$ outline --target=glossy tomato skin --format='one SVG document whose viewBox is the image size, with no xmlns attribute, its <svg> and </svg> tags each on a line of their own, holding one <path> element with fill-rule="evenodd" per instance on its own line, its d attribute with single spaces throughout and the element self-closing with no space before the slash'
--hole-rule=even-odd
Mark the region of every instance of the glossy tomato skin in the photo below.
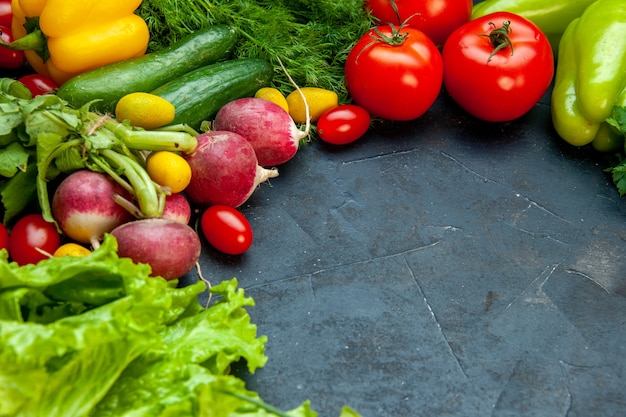
<svg viewBox="0 0 626 417">
<path fill-rule="evenodd" d="M 18 81 L 25 85 L 31 92 L 33 97 L 40 95 L 47 94 L 54 94 L 59 87 L 57 83 L 49 77 L 42 74 L 29 74 L 19 78 Z"/>
<path fill-rule="evenodd" d="M 368 112 L 363 107 L 352 104 L 344 104 L 335 107 L 323 113 L 317 122 L 317 131 L 320 138 L 325 142 L 337 145 L 344 145 L 355 141 L 362 137 L 367 131 L 370 125 L 371 119 Z"/>
<path fill-rule="evenodd" d="M 4 225 L 4 224 L 0 223 L 0 250 L 5 248 L 8 252 L 9 244 L 9 234 L 7 229 Z"/>
<path fill-rule="evenodd" d="M 46 221 L 41 214 L 29 214 L 19 219 L 12 228 L 9 239 L 9 252 L 11 259 L 20 265 L 31 264 L 35 264 L 44 259 L 48 258 L 47 254 L 53 254 L 60 245 L 60 236 L 54 224 Z M 40 252 L 35 248 L 38 248 L 46 253 Z"/>
<path fill-rule="evenodd" d="M 253 240 L 253 232 L 250 224 L 243 214 L 236 209 L 229 206 L 221 205 L 213 205 L 206 209 L 202 215 L 201 220 L 201 228 L 204 235 L 208 242 L 220 252 L 231 255 L 240 255 L 247 251 L 251 245 Z"/>
<path fill-rule="evenodd" d="M 398 10 L 399 20 L 391 4 L 391 0 L 367 0 L 365 5 L 381 23 L 390 23 L 398 25 L 405 22 L 412 27 L 422 31 L 437 45 L 443 45 L 448 36 L 456 29 L 469 21 L 473 4 L 473 0 L 395 0 Z"/>
<path fill-rule="evenodd" d="M 2 46 L 0 46 L 0 68 L 9 69 L 15 69 L 20 68 L 25 65 L 26 62 L 24 52 L 17 50 L 12 50 Z M 6 26 L 0 26 L 0 37 L 4 43 L 11 43 L 14 39 L 12 32 L 10 28 Z"/>
<path fill-rule="evenodd" d="M 0 0 L 0 26 L 10 28 L 12 23 L 12 19 L 13 15 L 11 5 L 11 0 Z"/>
<path fill-rule="evenodd" d="M 506 12 L 497 12 L 469 22 L 452 33 L 446 42 L 442 52 L 444 64 L 444 87 L 452 98 L 467 112 L 480 119 L 492 122 L 502 122 L 517 119 L 526 113 L 538 102 L 548 89 L 554 74 L 554 57 L 549 41 L 541 30 L 530 21 L 520 16 Z M 513 52 L 508 45 L 490 57 L 494 49 L 489 37 L 480 35 L 490 33 L 494 28 L 492 24 L 501 28 L 504 22 L 509 22 L 509 38 L 513 46 Z"/>
<path fill-rule="evenodd" d="M 372 37 L 379 37 L 376 31 L 387 37 L 393 37 L 393 28 L 389 25 L 383 25 L 372 29 L 360 38 L 348 55 L 345 67 L 345 76 L 347 89 L 354 102 L 366 109 L 371 116 L 394 121 L 404 121 L 416 119 L 428 110 L 436 100 L 441 90 L 443 72 L 441 54 L 433 42 L 422 32 L 416 29 L 394 27 L 401 36 L 407 36 L 397 46 Z"/>
</svg>

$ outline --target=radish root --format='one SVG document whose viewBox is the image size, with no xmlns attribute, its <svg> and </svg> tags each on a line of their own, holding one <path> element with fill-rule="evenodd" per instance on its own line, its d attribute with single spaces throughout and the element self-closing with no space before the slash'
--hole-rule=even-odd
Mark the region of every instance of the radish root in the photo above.
<svg viewBox="0 0 626 417">
<path fill-rule="evenodd" d="M 302 138 L 308 137 L 310 141 L 310 131 L 311 127 L 309 106 L 304 94 L 300 88 L 287 71 L 279 57 L 277 56 L 276 58 L 280 66 L 288 79 L 298 92 L 303 101 L 305 109 L 305 119 L 306 117 L 305 129 L 302 133 Z"/>
<path fill-rule="evenodd" d="M 208 297 L 207 301 L 204 308 L 208 308 L 212 299 L 212 295 L 211 291 L 212 285 L 210 281 L 204 277 L 199 262 L 196 262 L 196 267 L 198 276 L 201 281 L 204 282 L 207 288 L 208 292 Z"/>
<path fill-rule="evenodd" d="M 255 188 L 262 183 L 272 178 L 275 178 L 279 176 L 279 171 L 275 168 L 267 169 L 258 165 L 256 172 L 256 174 L 253 188 Z"/>
</svg>

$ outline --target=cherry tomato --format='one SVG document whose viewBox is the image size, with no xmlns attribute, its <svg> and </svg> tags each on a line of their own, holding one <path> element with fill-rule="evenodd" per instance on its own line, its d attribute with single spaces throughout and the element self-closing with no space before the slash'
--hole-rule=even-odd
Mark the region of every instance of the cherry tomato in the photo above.
<svg viewBox="0 0 626 417">
<path fill-rule="evenodd" d="M 0 224 L 0 250 L 5 248 L 8 252 L 9 244 L 9 235 L 8 231 L 5 226 L 1 223 Z"/>
<path fill-rule="evenodd" d="M 323 113 L 317 122 L 317 131 L 321 139 L 327 143 L 339 145 L 347 144 L 357 140 L 365 134 L 370 125 L 370 117 L 367 111 L 362 107 L 351 104 L 343 104 L 335 107 Z"/>
<path fill-rule="evenodd" d="M 513 120 L 528 112 L 541 98 L 548 89 L 554 74 L 554 57 L 549 41 L 543 32 L 534 24 L 521 16 L 506 12 L 496 12 L 471 21 L 454 31 L 447 40 L 443 48 L 444 74 L 444 87 L 450 95 L 461 107 L 474 116 L 485 121 L 500 122 Z"/>
<path fill-rule="evenodd" d="M 236 209 L 225 205 L 214 205 L 205 210 L 201 218 L 201 229 L 208 242 L 219 251 L 231 255 L 238 255 L 243 253 L 248 250 L 252 243 L 253 239 L 253 234 L 251 226 L 243 214 Z"/>
<path fill-rule="evenodd" d="M 31 264 L 35 264 L 40 261 L 49 257 L 47 254 L 52 254 L 57 250 L 60 245 L 60 236 L 54 224 L 47 222 L 41 214 L 29 214 L 19 219 L 12 228 L 9 239 L 9 252 L 11 259 L 20 265 Z"/>
<path fill-rule="evenodd" d="M 12 24 L 12 20 L 13 16 L 11 5 L 11 0 L 0 0 L 0 26 L 2 26 L 10 28 Z"/>
<path fill-rule="evenodd" d="M 420 116 L 430 108 L 440 93 L 443 75 L 441 54 L 433 42 L 421 31 L 408 27 L 401 27 L 390 25 L 383 25 L 371 29 L 359 39 L 348 55 L 345 67 L 346 86 L 355 103 L 366 109 L 370 115 L 389 120 L 411 120 Z"/>
<path fill-rule="evenodd" d="M 40 95 L 47 94 L 54 94 L 59 87 L 57 83 L 49 77 L 41 74 L 31 74 L 20 77 L 18 80 L 28 88 L 31 92 L 33 97 Z"/>
<path fill-rule="evenodd" d="M 398 16 L 392 5 L 392 0 L 367 0 L 364 6 L 371 11 L 372 15 L 382 23 L 390 23 L 398 25 L 404 22 L 412 27 L 422 31 L 437 45 L 443 45 L 448 36 L 457 28 L 469 21 L 473 4 L 473 0 L 395 0 L 398 12 Z"/>
<path fill-rule="evenodd" d="M 2 46 L 0 46 L 0 68 L 11 69 L 16 69 L 24 66 L 26 61 L 25 56 L 23 51 L 16 50 L 12 50 Z M 11 29 L 5 26 L 0 26 L 0 37 L 4 43 L 11 43 L 14 39 Z"/>
</svg>

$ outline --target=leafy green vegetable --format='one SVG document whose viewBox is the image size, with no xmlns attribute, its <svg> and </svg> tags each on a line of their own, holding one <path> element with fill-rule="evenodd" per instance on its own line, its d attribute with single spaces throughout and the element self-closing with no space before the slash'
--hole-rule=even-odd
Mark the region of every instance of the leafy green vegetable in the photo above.
<svg viewBox="0 0 626 417">
<path fill-rule="evenodd" d="M 293 87 L 278 65 L 277 57 L 283 62 L 293 79 L 301 86 L 316 86 L 336 91 L 343 102 L 348 99 L 343 70 L 346 57 L 351 47 L 373 25 L 373 18 L 364 10 L 364 0 L 212 0 L 144 0 L 136 12 L 147 21 L 151 35 L 149 50 L 154 51 L 169 45 L 197 29 L 218 24 L 229 24 L 238 29 L 240 39 L 234 53 L 235 58 L 260 58 L 270 60 L 276 67 L 275 86 L 287 94 Z"/>
<path fill-rule="evenodd" d="M 47 182 L 55 178 L 61 173 L 67 173 L 80 169 L 88 169 L 109 174 L 134 196 L 138 206 L 135 210 L 137 217 L 158 217 L 163 209 L 165 192 L 149 178 L 143 166 L 144 160 L 138 151 L 147 150 L 160 150 L 191 151 L 197 146 L 196 133 L 185 126 L 169 126 L 165 129 L 148 131 L 119 122 L 111 117 L 90 111 L 90 103 L 77 110 L 56 95 L 42 95 L 31 98 L 20 98 L 18 88 L 18 97 L 0 89 L 0 146 L 0 191 L 5 212 L 2 223 L 7 223 L 36 201 L 45 219 L 54 222 L 50 210 Z M 0 86 L 10 84 L 0 78 Z"/>
<path fill-rule="evenodd" d="M 266 336 L 257 337 L 257 330 L 246 310 L 254 301 L 237 288 L 237 279 L 225 281 L 211 288 L 216 300 L 208 309 L 198 304 L 198 295 L 207 289 L 202 281 L 182 288 L 177 282 L 150 276 L 150 266 L 117 257 L 117 240 L 107 233 L 101 246 L 86 257 L 49 258 L 35 265 L 20 266 L 8 262 L 7 250 L 0 250 L 0 399 L 0 416 L 87 416 L 91 417 L 172 416 L 268 416 L 317 417 L 307 401 L 296 409 L 284 412 L 263 401 L 257 393 L 246 389 L 244 381 L 228 373 L 232 364 L 244 359 L 251 373 L 266 364 L 265 348 Z M 354 410 L 344 406 L 341 417 L 359 417 Z"/>
<path fill-rule="evenodd" d="M 613 181 L 617 188 L 620 195 L 622 196 L 626 195 L 626 140 L 625 145 L 624 153 L 619 153 L 618 156 L 619 162 L 614 166 L 606 170 L 611 173 Z M 623 133 L 626 139 L 626 107 L 620 106 L 615 106 L 611 117 L 606 121 Z"/>
</svg>

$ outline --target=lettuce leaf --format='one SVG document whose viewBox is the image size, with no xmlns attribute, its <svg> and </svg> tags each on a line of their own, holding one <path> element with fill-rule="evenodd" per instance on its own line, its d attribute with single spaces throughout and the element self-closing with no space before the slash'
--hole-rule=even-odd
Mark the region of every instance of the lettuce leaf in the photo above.
<svg viewBox="0 0 626 417">
<path fill-rule="evenodd" d="M 264 353 L 267 336 L 257 336 L 257 329 L 245 309 L 254 305 L 254 301 L 245 295 L 235 278 L 211 287 L 215 302 L 206 309 L 199 304 L 198 297 L 207 287 L 201 282 L 179 288 L 178 282 L 150 276 L 150 267 L 117 256 L 117 241 L 107 234 L 101 246 L 90 255 L 80 258 L 51 258 L 34 265 L 19 266 L 8 262 L 6 251 L 0 252 L 0 416 L 153 417 L 243 417 L 248 416 L 317 417 L 307 401 L 294 410 L 284 412 L 263 401 L 258 394 L 247 389 L 244 381 L 229 373 L 232 364 L 244 359 L 251 374 L 268 361 Z M 359 417 L 356 412 L 344 406 L 340 417 Z"/>
<path fill-rule="evenodd" d="M 219 301 L 206 310 L 198 302 L 198 295 L 207 289 L 202 282 L 179 288 L 176 282 L 148 276 L 151 268 L 117 256 L 117 241 L 108 234 L 99 248 L 85 258 L 51 258 L 34 265 L 19 266 L 8 262 L 5 250 L 0 253 L 0 399 L 0 415 L 23 416 L 85 416 L 111 409 L 111 415 L 123 415 L 122 408 L 141 413 L 142 408 L 198 408 L 197 393 L 226 373 L 232 362 L 245 358 L 251 371 L 265 364 L 264 347 L 266 337 L 256 337 L 256 329 L 244 308 L 254 304 L 238 287 L 235 279 L 213 287 Z M 239 392 L 246 392 L 241 383 L 228 383 Z"/>
<path fill-rule="evenodd" d="M 0 322 L 0 399 L 0 415 L 63 416 L 84 416 L 100 400 L 130 362 L 154 343 L 158 342 L 156 330 L 158 323 L 144 324 L 142 307 L 136 305 L 130 296 L 77 316 L 66 317 L 48 325 L 10 321 Z"/>
</svg>

